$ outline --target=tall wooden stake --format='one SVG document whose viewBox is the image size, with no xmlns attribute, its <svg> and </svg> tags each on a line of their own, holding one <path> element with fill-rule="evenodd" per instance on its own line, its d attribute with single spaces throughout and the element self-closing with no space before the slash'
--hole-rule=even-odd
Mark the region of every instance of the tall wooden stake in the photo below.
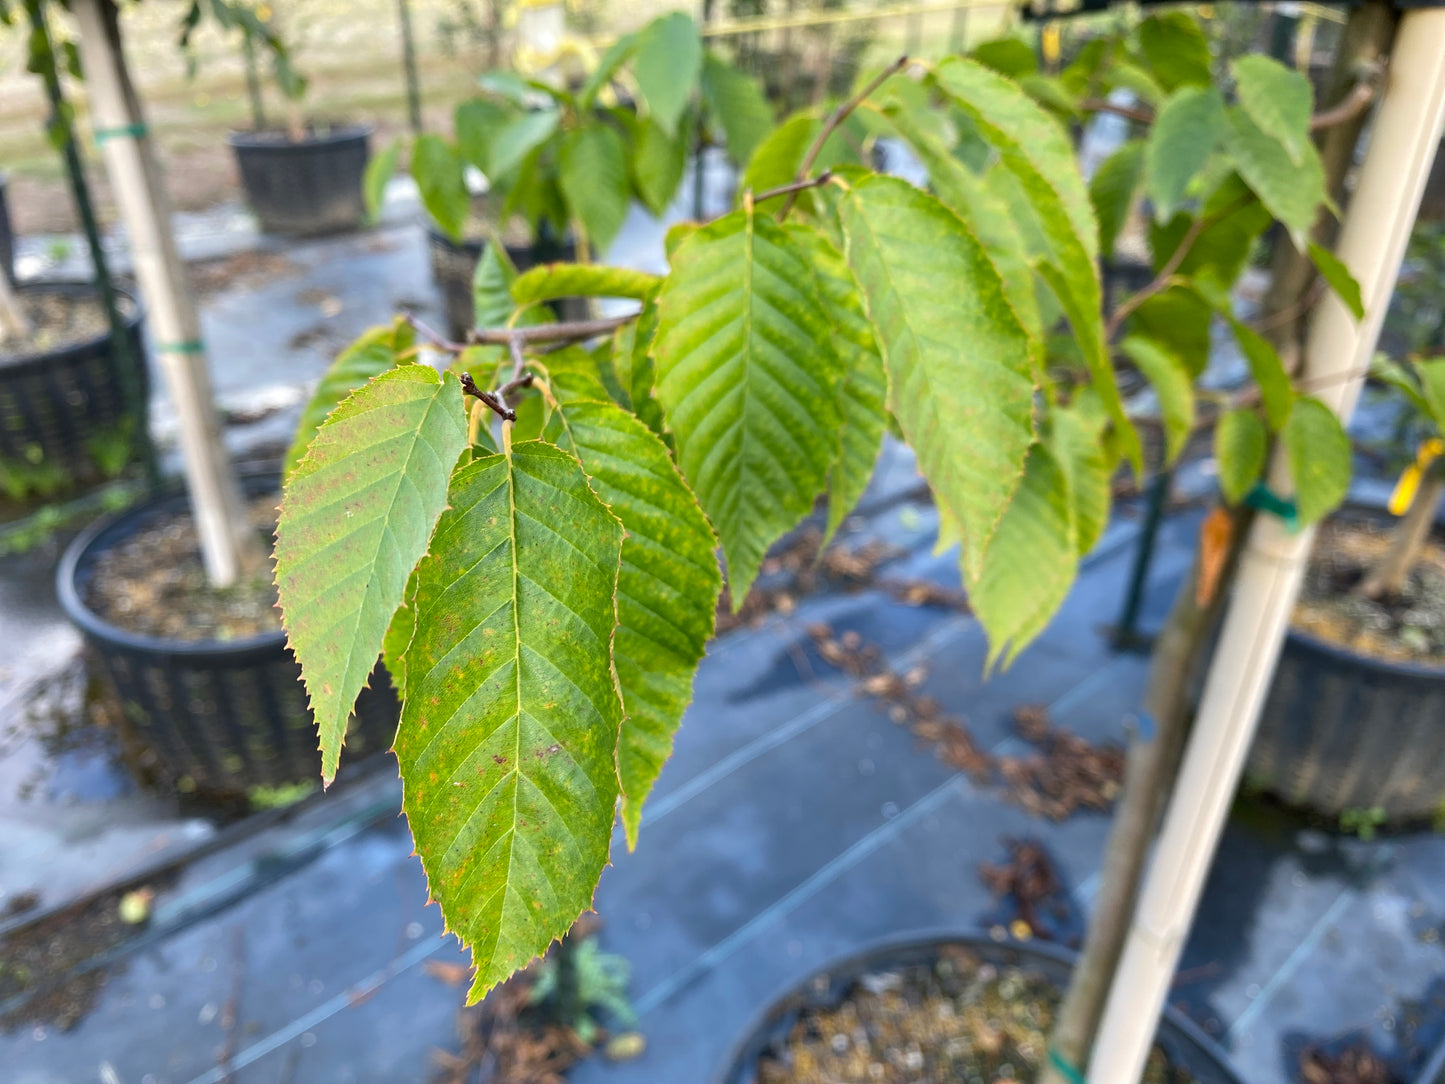
<svg viewBox="0 0 1445 1084">
<path fill-rule="evenodd" d="M 95 132 L 126 228 L 135 268 L 148 309 L 162 373 L 178 414 L 185 473 L 207 573 L 214 586 L 230 586 L 243 568 L 261 567 L 266 557 L 259 538 L 249 526 L 236 479 L 223 447 L 197 316 L 171 228 L 169 207 L 137 97 L 126 70 L 114 0 L 75 0 L 71 8 L 79 26 L 81 51 Z"/>
</svg>

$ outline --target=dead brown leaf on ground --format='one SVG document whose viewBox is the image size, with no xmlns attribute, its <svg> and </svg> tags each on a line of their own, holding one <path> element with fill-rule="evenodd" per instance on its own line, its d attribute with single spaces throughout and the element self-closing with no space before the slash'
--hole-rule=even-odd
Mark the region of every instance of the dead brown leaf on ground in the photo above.
<svg viewBox="0 0 1445 1084">
<path fill-rule="evenodd" d="M 1327 1054 L 1317 1048 L 1307 1049 L 1301 1057 L 1300 1072 L 1304 1084 L 1398 1084 L 1398 1078 L 1393 1075 L 1384 1061 L 1366 1046 L 1360 1045 L 1349 1048 L 1338 1054 Z"/>
<path fill-rule="evenodd" d="M 1041 908 L 1058 903 L 1062 886 L 1052 861 L 1042 846 L 1034 840 L 1005 839 L 1010 855 L 1009 860 L 1002 864 L 981 863 L 978 868 L 981 881 L 996 898 L 1011 898 L 1030 937 L 1052 940 L 1054 935 L 1040 915 Z"/>
</svg>

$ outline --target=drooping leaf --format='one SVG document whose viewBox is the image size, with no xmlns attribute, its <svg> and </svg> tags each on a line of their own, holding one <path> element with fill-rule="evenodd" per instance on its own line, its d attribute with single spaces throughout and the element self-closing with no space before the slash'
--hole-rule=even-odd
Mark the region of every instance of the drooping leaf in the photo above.
<svg viewBox="0 0 1445 1084">
<path fill-rule="evenodd" d="M 739 185 L 739 192 L 751 190 L 756 195 L 793 181 L 823 122 L 815 111 L 802 111 L 788 118 L 757 146 Z M 847 141 L 858 136 L 852 128 L 856 118 L 850 117 L 825 140 L 811 168 L 812 176 L 858 159 Z M 772 214 L 782 206 L 785 197 L 776 196 L 757 205 Z M 797 205 L 804 212 L 813 206 L 814 191 L 805 191 L 798 196 Z"/>
<path fill-rule="evenodd" d="M 1162 342 L 1172 343 L 1175 352 L 1188 368 L 1192 377 L 1197 379 L 1207 365 L 1210 345 L 1209 332 L 1214 313 L 1212 307 L 1196 292 L 1183 286 L 1174 286 L 1149 298 L 1130 316 L 1128 325 L 1131 330 Z"/>
<path fill-rule="evenodd" d="M 443 231 L 454 240 L 460 240 L 469 214 L 470 196 L 465 183 L 462 161 L 453 146 L 435 134 L 424 134 L 416 138 L 412 151 L 411 171 L 416 181 L 425 208 Z"/>
<path fill-rule="evenodd" d="M 560 119 L 560 111 L 549 108 L 525 112 L 498 132 L 489 149 L 488 156 L 490 167 L 489 178 L 495 183 L 509 181 L 516 170 L 540 147 L 556 133 Z"/>
<path fill-rule="evenodd" d="M 485 246 L 473 272 L 472 284 L 475 327 L 481 328 L 496 328 L 506 325 L 517 306 L 511 294 L 511 287 L 518 277 L 516 268 L 505 248 L 494 237 Z"/>
<path fill-rule="evenodd" d="M 1090 200 L 1067 136 L 1060 124 L 1006 79 L 973 62 L 952 57 L 936 67 L 933 81 L 975 124 L 979 132 L 998 152 L 1001 164 L 1015 181 L 1016 190 L 1036 219 L 1037 232 L 1047 243 L 1050 256 L 1037 268 L 1062 305 L 1090 371 L 1092 381 L 1115 426 L 1116 433 L 1137 470 L 1141 465 L 1139 441 L 1123 409 L 1105 339 L 1101 314 L 1101 286 L 1097 272 L 1098 236 Z"/>
<path fill-rule="evenodd" d="M 1076 531 L 1076 549 L 1080 557 L 1089 553 L 1097 544 L 1107 526 L 1111 501 L 1111 464 L 1106 454 L 1101 436 L 1107 419 L 1095 396 L 1088 395 L 1086 389 L 1067 406 L 1053 410 L 1050 415 L 1049 448 L 1066 478 L 1071 498 Z"/>
<path fill-rule="evenodd" d="M 631 169 L 633 183 L 643 202 L 654 215 L 661 216 L 668 210 L 676 196 L 685 168 L 687 156 L 686 134 L 682 133 L 675 137 L 669 136 L 653 118 L 643 118 L 636 123 Z"/>
<path fill-rule="evenodd" d="M 352 706 L 376 664 L 386 632 L 416 561 L 425 553 L 437 518 L 447 503 L 447 482 L 466 441 L 466 418 L 458 381 L 423 365 L 408 365 L 386 371 L 352 394 L 331 413 L 288 480 L 277 529 L 276 578 L 288 641 L 299 662 L 320 735 L 323 780 L 333 779 Z"/>
<path fill-rule="evenodd" d="M 729 158 L 739 165 L 746 164 L 773 126 L 773 112 L 759 83 L 752 77 L 739 70 L 709 51 L 704 56 L 700 87 L 702 98 L 710 117 L 722 129 Z"/>
<path fill-rule="evenodd" d="M 1261 131 L 1282 143 L 1294 165 L 1302 165 L 1306 146 L 1310 141 L 1310 123 L 1313 106 L 1313 92 L 1308 78 L 1266 55 L 1254 53 L 1232 59 L 1230 66 L 1240 104 Z"/>
<path fill-rule="evenodd" d="M 1430 408 L 1429 415 L 1438 428 L 1445 429 L 1445 358 L 1417 359 L 1414 364 L 1424 397 Z"/>
<path fill-rule="evenodd" d="M 615 637 L 615 662 L 625 715 L 616 759 L 623 793 L 622 815 L 630 848 L 635 846 L 644 802 L 672 748 L 672 740 L 692 693 L 693 677 L 713 628 L 715 608 L 721 584 L 713 533 L 661 440 L 635 417 L 613 403 L 561 400 L 549 423 L 546 437 L 577 456 L 598 497 L 619 517 L 626 532 L 617 589 L 618 626 Z"/>
<path fill-rule="evenodd" d="M 843 255 L 815 228 L 791 223 L 787 229 L 814 272 L 818 295 L 830 320 L 832 349 L 844 376 L 839 389 L 839 405 L 842 424 L 835 440 L 835 456 L 828 475 L 828 519 L 823 543 L 824 547 L 865 492 L 878 459 L 885 429 L 887 380 L 884 364 L 857 283 Z"/>
<path fill-rule="evenodd" d="M 616 39 L 603 55 L 578 93 L 578 111 L 584 113 L 590 111 L 602 90 L 616 75 L 623 65 L 627 63 L 637 50 L 638 34 L 630 33 Z"/>
<path fill-rule="evenodd" d="M 667 432 L 662 408 L 655 394 L 656 370 L 651 354 L 657 328 L 658 318 L 655 298 L 646 301 L 637 321 L 620 330 L 614 341 L 612 360 L 614 372 L 626 393 L 627 405 L 649 428 L 671 446 L 671 436 Z"/>
<path fill-rule="evenodd" d="M 1032 338 L 1042 344 L 1044 323 L 1040 314 L 1033 270 L 1023 238 L 1008 208 L 978 175 L 947 151 L 909 112 L 889 108 L 886 114 L 898 133 L 909 145 L 928 172 L 931 188 L 939 200 L 959 217 L 974 236 L 984 245 L 1000 274 L 1009 303 Z"/>
<path fill-rule="evenodd" d="M 1140 26 L 1138 32 L 1140 46 L 1151 73 L 1167 92 L 1171 92 L 1184 85 L 1210 86 L 1212 79 L 1209 45 L 1198 22 L 1190 14 L 1183 12 L 1171 12 L 1149 17 Z"/>
<path fill-rule="evenodd" d="M 1283 143 L 1266 133 L 1239 107 L 1227 109 L 1225 145 L 1241 177 L 1258 196 L 1270 213 L 1284 224 L 1299 250 L 1305 248 L 1307 235 L 1325 195 L 1323 166 L 1313 143 L 1308 143 L 1300 153 L 1300 161 L 1296 163 Z"/>
<path fill-rule="evenodd" d="M 563 936 L 590 901 L 608 854 L 618 788 L 615 757 L 623 711 L 610 667 L 623 528 L 593 493 L 575 457 L 543 442 L 522 442 L 505 454 L 482 456 L 453 475 L 448 502 L 418 573 L 415 632 L 404 656 L 403 710 L 395 749 L 406 784 L 403 804 L 429 884 L 448 926 L 471 948 L 477 971 L 468 999 L 474 1001 Z"/>
<path fill-rule="evenodd" d="M 1228 503 L 1237 504 L 1248 494 L 1263 471 L 1268 447 L 1268 434 L 1263 422 L 1254 411 L 1247 409 L 1235 409 L 1222 414 L 1216 427 L 1214 448 L 1221 490 Z"/>
<path fill-rule="evenodd" d="M 1017 486 L 1033 432 L 1033 386 L 1030 337 L 1007 302 L 999 272 L 957 216 L 932 197 L 895 178 L 878 176 L 857 184 L 841 203 L 849 263 L 859 284 L 888 369 L 890 408 L 900 423 L 937 498 L 960 523 L 965 541 L 965 561 L 981 558 Z"/>
<path fill-rule="evenodd" d="M 769 546 L 808 512 L 825 483 L 839 422 L 838 389 L 842 376 L 829 348 L 828 320 L 812 289 L 812 273 L 781 226 L 745 208 L 712 222 L 686 237 L 673 252 L 672 270 L 658 298 L 658 326 L 651 350 L 656 363 L 656 390 L 675 438 L 679 466 L 722 541 L 734 605 L 740 606 Z"/>
<path fill-rule="evenodd" d="M 1166 464 L 1172 464 L 1183 449 L 1193 428 L 1195 408 L 1192 378 L 1187 366 L 1168 347 L 1156 340 L 1135 335 L 1120 342 L 1119 349 L 1130 358 L 1151 383 L 1158 401 L 1166 440 Z"/>
<path fill-rule="evenodd" d="M 1099 226 L 1101 255 L 1107 259 L 1112 257 L 1116 240 L 1126 221 L 1143 173 L 1145 142 L 1139 139 L 1133 139 L 1126 142 L 1097 168 L 1089 183 L 1089 192 Z"/>
<path fill-rule="evenodd" d="M 1300 520 L 1305 526 L 1317 522 L 1339 505 L 1348 492 L 1351 472 L 1351 445 L 1338 417 L 1327 405 L 1314 397 L 1300 396 L 1296 400 L 1288 420 L 1278 436 L 1288 455 Z"/>
<path fill-rule="evenodd" d="M 1177 275 L 1189 278 L 1197 291 L 1216 294 L 1226 301 L 1220 307 L 1229 310 L 1227 299 L 1250 256 L 1255 242 L 1271 222 L 1271 216 L 1237 174 L 1230 172 L 1208 196 L 1199 212 L 1204 223 L 1202 229 L 1195 228 L 1200 218 L 1182 211 L 1166 222 L 1150 222 L 1149 241 L 1154 268 L 1157 272 L 1170 262 L 1192 231 L 1193 239 L 1176 268 Z"/>
<path fill-rule="evenodd" d="M 367 221 L 374 224 L 379 219 L 385 198 L 386 187 L 396 172 L 401 149 L 401 143 L 399 139 L 392 141 L 383 151 L 368 162 L 363 179 L 363 194 L 366 210 Z"/>
<path fill-rule="evenodd" d="M 1415 407 L 1427 417 L 1434 417 L 1434 411 L 1430 401 L 1425 398 L 1419 382 L 1406 368 L 1381 352 L 1375 356 L 1370 367 L 1370 375 L 1393 387 L 1407 396 Z M 1437 419 L 1438 425 L 1442 419 Z"/>
<path fill-rule="evenodd" d="M 1065 598 L 1077 572 L 1078 548 L 1073 509 L 1067 476 L 1047 446 L 1039 442 L 1029 450 L 1023 477 L 978 565 L 979 573 L 970 573 L 967 551 L 971 545 L 965 529 L 964 576 L 971 608 L 989 636 L 988 669 L 1001 658 L 1005 667 L 1044 629 Z"/>
<path fill-rule="evenodd" d="M 1014 37 L 1005 37 L 982 43 L 972 51 L 971 56 L 979 63 L 1005 76 L 1013 78 L 1036 72 L 1038 68 L 1038 61 L 1034 48 L 1026 42 Z"/>
<path fill-rule="evenodd" d="M 1229 322 L 1249 366 L 1253 377 L 1259 388 L 1266 417 L 1272 429 L 1279 430 L 1286 422 L 1293 406 L 1296 394 L 1279 354 L 1268 341 L 1238 320 L 1231 317 Z"/>
<path fill-rule="evenodd" d="M 1364 319 L 1364 308 L 1361 287 L 1341 261 L 1330 251 L 1315 243 L 1310 243 L 1308 247 L 1309 256 L 1316 269 L 1357 320 Z"/>
<path fill-rule="evenodd" d="M 693 19 L 684 12 L 673 12 L 653 20 L 639 32 L 633 68 L 639 89 L 651 113 L 666 134 L 673 137 L 677 132 L 677 123 L 686 107 L 701 74 L 703 57 L 702 43 Z"/>
<path fill-rule="evenodd" d="M 647 272 L 595 264 L 552 263 L 535 266 L 516 278 L 511 285 L 511 297 L 517 304 L 525 304 L 565 297 L 604 297 L 646 299 L 654 293 L 661 281 L 660 277 Z"/>
<path fill-rule="evenodd" d="M 492 99 L 477 97 L 460 103 L 455 109 L 454 122 L 458 150 L 462 159 L 488 175 L 492 173 L 489 149 L 516 114 Z"/>
<path fill-rule="evenodd" d="M 283 464 L 282 478 L 289 478 L 311 442 L 318 428 L 339 402 L 377 375 L 396 366 L 400 355 L 411 349 L 414 343 L 414 334 L 410 324 L 400 318 L 391 324 L 370 329 L 340 353 L 325 372 L 303 411 Z"/>
<path fill-rule="evenodd" d="M 1218 90 L 1212 87 L 1184 86 L 1173 93 L 1163 106 L 1150 130 L 1145 161 L 1146 189 L 1155 206 L 1156 217 L 1162 221 L 1169 218 L 1184 195 L 1189 184 L 1210 158 L 1224 133 L 1224 101 Z"/>
<path fill-rule="evenodd" d="M 593 125 L 564 133 L 560 151 L 560 183 L 572 213 L 580 222 L 598 252 L 604 251 L 619 231 L 626 218 L 630 199 L 630 188 L 626 152 L 621 137 L 612 128 Z"/>
<path fill-rule="evenodd" d="M 405 685 L 403 659 L 405 651 L 409 645 L 415 630 L 415 604 L 417 581 L 417 570 L 414 566 L 407 580 L 399 608 L 394 613 L 383 638 L 381 655 L 396 690 L 403 689 Z"/>
</svg>

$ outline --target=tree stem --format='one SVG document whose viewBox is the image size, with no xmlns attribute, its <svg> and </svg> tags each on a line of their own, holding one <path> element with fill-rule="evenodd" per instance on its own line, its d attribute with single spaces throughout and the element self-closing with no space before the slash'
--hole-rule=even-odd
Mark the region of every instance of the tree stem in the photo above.
<svg viewBox="0 0 1445 1084">
<path fill-rule="evenodd" d="M 1405 515 L 1395 529 L 1389 549 L 1356 589 L 1358 594 L 1376 600 L 1398 597 L 1410 573 L 1416 565 L 1430 536 L 1442 495 L 1445 491 L 1445 473 L 1438 469 L 1430 469 L 1426 473 Z"/>
</svg>

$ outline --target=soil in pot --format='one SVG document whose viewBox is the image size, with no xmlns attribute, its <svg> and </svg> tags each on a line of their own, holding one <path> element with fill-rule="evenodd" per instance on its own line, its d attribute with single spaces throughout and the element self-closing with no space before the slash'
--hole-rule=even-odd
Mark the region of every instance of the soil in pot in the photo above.
<svg viewBox="0 0 1445 1084">
<path fill-rule="evenodd" d="M 1445 546 L 1437 539 L 1430 540 L 1397 599 L 1371 600 L 1352 590 L 1387 551 L 1392 537 L 1388 527 L 1358 517 L 1339 517 L 1326 523 L 1321 529 L 1293 617 L 1293 626 L 1329 643 L 1381 660 L 1445 665 Z"/>
<path fill-rule="evenodd" d="M 120 628 L 150 636 L 190 642 L 241 640 L 280 630 L 281 626 L 270 564 L 242 576 L 233 586 L 217 589 L 207 581 L 195 525 L 189 512 L 161 516 L 143 529 L 97 557 L 85 602 L 103 619 Z M 247 505 L 251 524 L 270 546 L 277 520 L 277 496 L 269 494 L 251 499 Z"/>
<path fill-rule="evenodd" d="M 92 340 L 109 332 L 108 316 L 97 296 L 62 292 L 21 290 L 17 294 L 18 305 L 31 326 L 31 334 L 25 337 L 0 343 L 0 366 L 9 361 L 57 351 L 72 344 Z"/>
<path fill-rule="evenodd" d="M 945 945 L 938 960 L 876 971 L 861 978 L 835 1007 L 805 1010 L 781 1042 L 759 1060 L 756 1084 L 995 1084 L 1000 1081 L 1034 1081 L 1046 1057 L 1047 1041 L 1060 991 L 1047 977 L 1031 969 L 984 963 L 963 947 Z M 1158 1047 L 1151 1054 L 1143 1079 L 1148 1084 L 1187 1084 L 1195 1078 L 1170 1063 Z"/>
</svg>

